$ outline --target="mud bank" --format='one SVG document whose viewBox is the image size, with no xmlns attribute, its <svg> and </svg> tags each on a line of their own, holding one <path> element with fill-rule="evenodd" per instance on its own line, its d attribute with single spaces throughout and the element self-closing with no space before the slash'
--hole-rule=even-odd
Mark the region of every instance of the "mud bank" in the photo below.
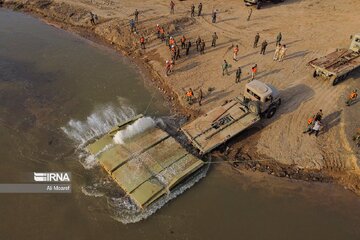
<svg viewBox="0 0 360 240">
<path fill-rule="evenodd" d="M 76 5 L 67 3 L 66 1 L 36 0 L 29 1 L 21 0 L 0 1 L 1 6 L 14 10 L 32 14 L 57 27 L 76 33 L 89 40 L 104 44 L 111 47 L 129 58 L 131 62 L 139 66 L 142 73 L 158 90 L 162 92 L 174 113 L 192 118 L 205 111 L 212 108 L 214 105 L 223 100 L 222 98 L 215 98 L 211 104 L 207 104 L 202 108 L 195 108 L 192 106 L 186 106 L 186 102 L 179 88 L 183 89 L 181 86 L 176 88 L 168 82 L 174 79 L 165 79 L 162 69 L 163 58 L 159 54 L 154 48 L 146 51 L 139 50 L 138 35 L 131 33 L 128 27 L 128 19 L 124 18 L 123 19 L 111 16 L 107 17 L 105 9 L 99 16 L 99 19 L 96 25 L 92 25 L 90 21 L 90 10 L 83 4 Z M 355 167 L 340 166 L 331 172 L 331 165 L 327 168 L 321 167 L 312 168 L 302 161 L 292 164 L 289 163 L 285 164 L 274 160 L 268 161 L 266 154 L 257 152 L 261 147 L 258 147 L 251 151 L 247 151 L 239 147 L 237 143 L 229 143 L 230 148 L 238 149 L 225 156 L 237 168 L 241 170 L 259 171 L 280 177 L 285 177 L 309 181 L 338 182 L 355 192 L 360 193 L 360 181 Z M 193 19 L 186 16 L 178 16 L 174 19 L 164 18 L 158 18 L 156 21 L 158 22 L 172 33 L 179 35 L 183 29 L 191 27 L 194 23 Z M 147 37 L 147 42 L 153 44 L 157 37 L 153 34 L 154 30 L 151 21 L 150 25 L 140 25 L 138 31 Z M 310 92 L 307 88 L 297 89 L 295 85 L 291 92 L 300 95 L 298 101 L 307 100 L 313 96 L 305 96 L 301 95 L 305 90 Z M 250 140 L 244 142 L 243 145 L 250 146 L 254 145 Z M 326 154 L 322 154 L 319 158 L 320 163 Z M 205 103 L 212 101 L 211 95 Z M 281 149 L 276 149 L 277 153 L 281 155 Z M 226 41 L 223 45 L 227 46 L 231 43 Z M 268 130 L 275 129 L 274 124 Z M 289 105 L 300 105 L 294 102 Z M 276 154 L 271 157 L 277 160 Z M 277 125 L 282 126 L 280 120 Z M 258 161 L 254 159 L 266 159 Z M 338 165 L 337 161 L 334 165 Z"/>
</svg>

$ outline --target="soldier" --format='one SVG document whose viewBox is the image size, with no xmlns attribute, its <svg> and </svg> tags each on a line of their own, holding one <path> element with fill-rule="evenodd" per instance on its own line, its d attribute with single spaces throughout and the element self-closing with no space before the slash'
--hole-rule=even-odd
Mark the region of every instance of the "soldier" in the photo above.
<svg viewBox="0 0 360 240">
<path fill-rule="evenodd" d="M 280 52 L 282 47 L 280 43 L 279 45 L 277 45 L 274 53 L 273 60 L 274 61 L 280 60 L 279 59 Z"/>
<path fill-rule="evenodd" d="M 183 35 L 181 39 L 181 48 L 184 49 L 185 49 L 186 39 L 184 35 Z"/>
<path fill-rule="evenodd" d="M 260 37 L 259 33 L 258 32 L 255 37 L 254 44 L 253 43 L 253 48 L 257 48 L 257 45 L 259 41 Z"/>
<path fill-rule="evenodd" d="M 186 56 L 188 56 L 191 45 L 191 41 L 189 40 L 186 45 Z"/>
<path fill-rule="evenodd" d="M 193 3 L 191 6 L 191 17 L 195 17 L 195 6 Z"/>
<path fill-rule="evenodd" d="M 202 3 L 199 3 L 198 8 L 198 16 L 201 16 L 202 8 Z"/>
<path fill-rule="evenodd" d="M 261 49 L 260 54 L 266 55 L 265 54 L 266 48 L 268 44 L 266 40 L 264 40 L 261 45 Z"/>
<path fill-rule="evenodd" d="M 200 50 L 200 54 L 204 54 L 205 46 L 205 42 L 203 39 L 201 42 Z"/>
<path fill-rule="evenodd" d="M 198 52 L 200 49 L 201 39 L 199 35 L 196 41 L 196 48 Z"/>
<path fill-rule="evenodd" d="M 212 36 L 212 45 L 210 46 L 215 47 L 216 47 L 216 42 L 218 38 L 217 34 L 216 33 L 215 31 L 214 34 Z"/>
<path fill-rule="evenodd" d="M 170 14 L 174 14 L 174 10 L 175 4 L 172 0 L 170 3 Z"/>
<path fill-rule="evenodd" d="M 217 15 L 216 11 L 213 11 L 212 16 L 212 23 L 216 23 L 216 19 Z"/>
<path fill-rule="evenodd" d="M 282 39 L 282 35 L 280 31 L 276 38 L 276 46 L 279 45 Z"/>
<path fill-rule="evenodd" d="M 175 47 L 176 51 L 176 55 L 175 59 L 178 60 L 180 57 L 180 47 L 176 45 Z"/>
<path fill-rule="evenodd" d="M 235 83 L 239 83 L 240 81 L 242 71 L 240 66 L 239 66 L 236 72 L 236 78 Z"/>
<path fill-rule="evenodd" d="M 136 9 L 134 13 L 135 18 L 135 22 L 138 23 L 138 19 L 139 11 Z"/>
<path fill-rule="evenodd" d="M 199 91 L 198 102 L 199 106 L 201 106 L 202 105 L 203 93 L 201 88 Z"/>
<path fill-rule="evenodd" d="M 169 46 L 170 39 L 170 35 L 168 31 L 165 36 L 165 40 L 166 46 Z"/>
<path fill-rule="evenodd" d="M 323 112 L 321 108 L 316 114 L 314 120 L 315 121 L 321 121 L 323 116 Z"/>
<path fill-rule="evenodd" d="M 91 12 L 90 13 L 90 21 L 92 25 L 96 25 L 95 19 L 95 15 Z"/>
<path fill-rule="evenodd" d="M 224 76 L 226 72 L 226 75 L 229 75 L 228 70 L 230 67 L 230 66 L 225 59 L 224 62 L 222 66 L 222 75 Z"/>
<path fill-rule="evenodd" d="M 247 16 L 247 21 L 251 21 L 250 20 L 252 13 L 252 8 L 250 8 L 248 18 Z"/>
<path fill-rule="evenodd" d="M 156 25 L 157 38 L 160 38 L 160 34 L 161 28 L 159 24 Z"/>
</svg>

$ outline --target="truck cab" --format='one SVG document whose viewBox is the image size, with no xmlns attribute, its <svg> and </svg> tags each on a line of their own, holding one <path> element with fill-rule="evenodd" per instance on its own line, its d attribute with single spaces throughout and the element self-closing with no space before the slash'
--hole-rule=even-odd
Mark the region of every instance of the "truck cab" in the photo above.
<svg viewBox="0 0 360 240">
<path fill-rule="evenodd" d="M 257 114 L 261 114 L 267 116 L 265 117 L 270 118 L 276 113 L 277 107 L 281 105 L 281 100 L 279 91 L 273 86 L 269 84 L 266 84 L 262 82 L 257 80 L 253 80 L 245 85 L 245 88 L 243 98 L 243 102 L 248 105 L 249 109 L 253 112 Z"/>
<path fill-rule="evenodd" d="M 353 38 L 353 39 L 350 46 L 350 50 L 351 50 L 355 52 L 359 52 L 360 50 L 360 34 L 356 34 Z"/>
</svg>

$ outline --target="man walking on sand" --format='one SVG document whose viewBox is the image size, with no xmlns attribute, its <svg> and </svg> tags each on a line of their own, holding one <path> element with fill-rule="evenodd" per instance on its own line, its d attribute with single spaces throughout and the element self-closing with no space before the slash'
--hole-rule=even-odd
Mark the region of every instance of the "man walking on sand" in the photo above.
<svg viewBox="0 0 360 240">
<path fill-rule="evenodd" d="M 240 81 L 242 71 L 240 66 L 239 66 L 236 72 L 236 78 L 235 83 L 239 83 Z"/>
<path fill-rule="evenodd" d="M 212 14 L 212 23 L 216 23 L 217 14 L 215 9 Z"/>
<path fill-rule="evenodd" d="M 205 42 L 203 39 L 201 42 L 200 50 L 200 54 L 204 54 L 205 46 Z"/>
<path fill-rule="evenodd" d="M 257 48 L 257 45 L 259 41 L 260 37 L 260 36 L 258 32 L 255 36 L 253 47 L 253 48 Z"/>
<path fill-rule="evenodd" d="M 233 60 L 236 61 L 237 61 L 237 57 L 238 55 L 239 49 L 238 45 L 236 45 L 233 51 Z"/>
<path fill-rule="evenodd" d="M 191 6 L 191 17 L 195 17 L 195 6 L 193 3 Z"/>
<path fill-rule="evenodd" d="M 186 56 L 190 55 L 189 54 L 189 51 L 191 47 L 191 42 L 189 39 L 186 45 Z"/>
<path fill-rule="evenodd" d="M 198 99 L 198 103 L 200 107 L 202 105 L 203 93 L 201 88 L 199 91 Z"/>
<path fill-rule="evenodd" d="M 310 132 L 309 133 L 310 136 L 312 134 L 315 133 L 315 137 L 317 137 L 319 133 L 321 126 L 322 125 L 320 121 L 316 121 L 315 120 L 314 125 Z"/>
<path fill-rule="evenodd" d="M 199 35 L 198 37 L 195 43 L 196 43 L 196 49 L 199 53 L 201 43 L 201 39 Z"/>
<path fill-rule="evenodd" d="M 139 12 L 136 8 L 134 14 L 135 18 L 135 22 L 138 23 L 138 18 Z"/>
<path fill-rule="evenodd" d="M 276 42 L 276 46 L 280 44 L 282 39 L 282 35 L 280 31 L 278 35 L 277 34 Z"/>
<path fill-rule="evenodd" d="M 265 55 L 266 48 L 268 44 L 266 40 L 264 40 L 261 45 L 261 49 L 260 54 Z"/>
<path fill-rule="evenodd" d="M 172 0 L 170 3 L 170 14 L 174 14 L 174 10 L 175 4 Z"/>
<path fill-rule="evenodd" d="M 214 34 L 212 36 L 212 45 L 210 46 L 215 47 L 216 47 L 216 42 L 218 38 L 217 34 L 216 33 L 215 31 Z"/>
<path fill-rule="evenodd" d="M 280 50 L 279 55 L 279 60 L 277 61 L 282 62 L 283 61 L 286 55 L 286 51 L 287 51 L 286 45 L 283 45 Z"/>
<path fill-rule="evenodd" d="M 230 67 L 230 66 L 225 59 L 224 62 L 222 66 L 222 75 L 224 76 L 226 72 L 226 75 L 229 75 L 228 70 Z"/>
<path fill-rule="evenodd" d="M 248 18 L 247 16 L 247 21 L 251 21 L 250 20 L 252 13 L 252 8 L 250 8 Z"/>
<path fill-rule="evenodd" d="M 273 61 L 275 61 L 279 60 L 280 52 L 280 51 L 282 47 L 282 45 L 280 44 L 276 46 L 273 58 Z"/>
<path fill-rule="evenodd" d="M 198 8 L 198 16 L 201 16 L 202 10 L 202 3 L 199 3 Z"/>
</svg>

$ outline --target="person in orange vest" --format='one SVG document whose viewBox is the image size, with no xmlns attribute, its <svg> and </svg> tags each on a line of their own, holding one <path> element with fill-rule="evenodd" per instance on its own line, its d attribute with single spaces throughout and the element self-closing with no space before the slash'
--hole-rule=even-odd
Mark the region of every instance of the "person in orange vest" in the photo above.
<svg viewBox="0 0 360 240">
<path fill-rule="evenodd" d="M 170 3 L 170 14 L 174 14 L 174 10 L 175 4 L 172 0 Z"/>
<path fill-rule="evenodd" d="M 189 88 L 189 89 L 186 93 L 186 98 L 188 103 L 191 105 L 192 103 L 193 98 L 194 94 L 191 88 Z"/>
<path fill-rule="evenodd" d="M 142 49 L 145 49 L 145 38 L 142 36 L 140 39 L 140 44 Z"/>
<path fill-rule="evenodd" d="M 173 37 L 170 37 L 169 43 L 169 47 L 170 49 L 173 48 L 171 47 L 175 45 L 175 41 Z"/>
<path fill-rule="evenodd" d="M 346 101 L 346 105 L 349 106 L 353 104 L 356 100 L 358 96 L 357 90 L 356 89 L 352 91 L 349 96 L 348 100 Z"/>
<path fill-rule="evenodd" d="M 185 47 L 186 39 L 184 35 L 183 35 L 181 39 L 181 48 L 184 49 L 185 49 Z"/>
<path fill-rule="evenodd" d="M 233 51 L 233 60 L 236 61 L 237 61 L 237 57 L 239 50 L 239 49 L 238 45 L 236 45 Z"/>
<path fill-rule="evenodd" d="M 257 72 L 257 64 L 255 64 L 251 69 L 251 73 L 252 75 L 251 80 L 254 80 L 255 77 Z"/>
<path fill-rule="evenodd" d="M 311 131 L 313 127 L 315 120 L 315 115 L 311 116 L 307 121 L 307 127 L 305 131 L 303 131 L 303 133 L 307 133 Z"/>
</svg>

